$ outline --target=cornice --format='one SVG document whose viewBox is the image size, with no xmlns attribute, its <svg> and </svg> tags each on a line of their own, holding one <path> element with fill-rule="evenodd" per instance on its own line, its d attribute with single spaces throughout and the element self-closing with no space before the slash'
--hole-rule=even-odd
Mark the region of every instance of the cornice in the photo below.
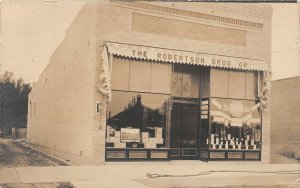
<svg viewBox="0 0 300 188">
<path fill-rule="evenodd" d="M 181 9 L 172 7 L 162 6 L 157 4 L 153 4 L 144 2 L 136 1 L 129 1 L 113 0 L 109 0 L 109 3 L 120 6 L 130 8 L 146 10 L 153 11 L 166 14 L 195 18 L 207 21 L 211 21 L 219 23 L 239 26 L 256 29 L 263 29 L 264 24 L 258 22 L 248 21 L 240 19 L 231 18 L 223 16 L 209 14 L 195 11 Z M 215 9 L 220 10 L 218 9 L 222 8 L 227 11 L 231 11 L 235 10 L 234 14 L 238 14 L 241 10 L 242 5 L 238 5 L 236 9 L 234 9 L 234 5 L 219 5 L 215 6 L 205 4 L 206 7 L 212 9 L 216 7 Z M 249 7 L 249 4 L 245 6 Z M 261 9 L 257 11 L 261 12 Z M 252 7 L 252 11 L 254 7 Z M 249 10 L 248 13 L 249 15 Z"/>
</svg>

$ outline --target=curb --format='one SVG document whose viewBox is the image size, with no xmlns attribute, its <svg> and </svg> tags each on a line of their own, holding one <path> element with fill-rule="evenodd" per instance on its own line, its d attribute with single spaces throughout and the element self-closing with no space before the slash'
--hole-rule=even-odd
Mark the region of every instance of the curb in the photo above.
<svg viewBox="0 0 300 188">
<path fill-rule="evenodd" d="M 47 158 L 57 163 L 61 166 L 72 166 L 76 165 L 72 163 L 64 160 L 52 155 L 45 152 L 43 152 L 35 148 L 35 147 L 28 144 L 27 145 L 27 141 L 23 139 L 20 141 L 13 139 L 12 142 L 13 142 L 21 147 L 29 149 L 41 155 L 46 158 Z M 22 141 L 25 141 L 25 143 L 20 142 Z"/>
</svg>

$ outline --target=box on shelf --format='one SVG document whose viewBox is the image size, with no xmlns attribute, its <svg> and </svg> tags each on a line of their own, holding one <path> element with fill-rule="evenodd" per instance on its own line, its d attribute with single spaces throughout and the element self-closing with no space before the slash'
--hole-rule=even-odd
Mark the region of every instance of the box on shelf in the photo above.
<svg viewBox="0 0 300 188">
<path fill-rule="evenodd" d="M 126 143 L 116 142 L 118 143 L 115 143 L 114 147 L 117 148 L 126 148 Z"/>
<path fill-rule="evenodd" d="M 155 127 L 155 137 L 158 138 L 162 138 L 162 128 L 160 127 Z"/>
<path fill-rule="evenodd" d="M 150 138 L 148 139 L 149 143 L 155 143 L 156 145 L 156 138 Z"/>
<path fill-rule="evenodd" d="M 147 143 L 149 140 L 149 132 L 142 132 L 142 143 Z"/>
<path fill-rule="evenodd" d="M 115 131 L 115 136 L 116 138 L 120 138 L 121 134 L 121 132 L 119 131 Z"/>
<path fill-rule="evenodd" d="M 157 138 L 156 141 L 157 144 L 163 144 L 163 140 L 165 139 L 162 138 Z"/>
<path fill-rule="evenodd" d="M 156 148 L 156 143 L 145 143 L 145 148 Z"/>
<path fill-rule="evenodd" d="M 114 143 L 116 140 L 116 138 L 114 137 L 107 137 L 106 140 L 107 143 Z"/>
</svg>

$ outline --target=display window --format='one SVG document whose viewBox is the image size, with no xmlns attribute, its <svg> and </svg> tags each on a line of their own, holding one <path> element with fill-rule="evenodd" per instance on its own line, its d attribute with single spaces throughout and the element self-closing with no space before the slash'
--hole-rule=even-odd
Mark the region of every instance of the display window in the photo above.
<svg viewBox="0 0 300 188">
<path fill-rule="evenodd" d="M 209 112 L 205 112 L 205 110 L 201 109 L 204 113 L 209 113 L 209 117 L 202 113 L 201 127 L 200 136 L 201 137 L 200 142 L 201 148 L 204 148 L 212 150 L 261 150 L 261 134 L 262 130 L 261 123 L 261 116 L 258 110 L 258 106 L 255 101 L 247 100 L 226 99 L 220 98 L 208 98 L 206 99 L 201 99 L 202 103 L 201 108 L 206 105 L 202 105 L 207 101 L 207 107 L 209 110 Z"/>
<path fill-rule="evenodd" d="M 167 136 L 167 129 L 169 125 L 170 107 L 170 94 L 171 64 L 132 60 L 127 58 L 115 57 L 113 62 L 112 81 L 112 101 L 107 105 L 106 130 L 106 148 L 124 149 L 129 148 L 151 149 L 164 148 L 169 144 L 169 140 Z"/>
<path fill-rule="evenodd" d="M 259 160 L 261 153 L 261 139 L 262 129 L 257 98 L 257 76 L 255 72 L 237 71 L 207 68 L 193 65 L 179 64 L 173 64 L 136 60 L 128 58 L 114 57 L 111 79 L 112 83 L 112 100 L 106 107 L 106 159 L 112 160 L 161 159 L 184 159 L 255 160 Z"/>
<path fill-rule="evenodd" d="M 170 97 L 167 95 L 131 92 L 117 91 L 113 91 L 112 96 L 114 100 L 108 105 L 107 112 L 107 125 L 106 146 L 116 148 L 164 148 L 168 142 L 166 135 L 167 121 L 167 117 L 170 113 Z"/>
</svg>

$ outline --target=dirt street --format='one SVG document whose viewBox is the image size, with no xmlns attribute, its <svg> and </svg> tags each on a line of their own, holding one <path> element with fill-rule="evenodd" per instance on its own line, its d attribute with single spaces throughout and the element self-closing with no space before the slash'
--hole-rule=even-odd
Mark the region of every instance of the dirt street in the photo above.
<svg viewBox="0 0 300 188">
<path fill-rule="evenodd" d="M 0 138 L 0 167 L 11 167 L 32 166 L 56 166 L 60 165 L 59 162 L 54 160 L 49 157 L 43 155 L 31 149 L 15 143 L 10 139 L 6 139 Z"/>
</svg>

